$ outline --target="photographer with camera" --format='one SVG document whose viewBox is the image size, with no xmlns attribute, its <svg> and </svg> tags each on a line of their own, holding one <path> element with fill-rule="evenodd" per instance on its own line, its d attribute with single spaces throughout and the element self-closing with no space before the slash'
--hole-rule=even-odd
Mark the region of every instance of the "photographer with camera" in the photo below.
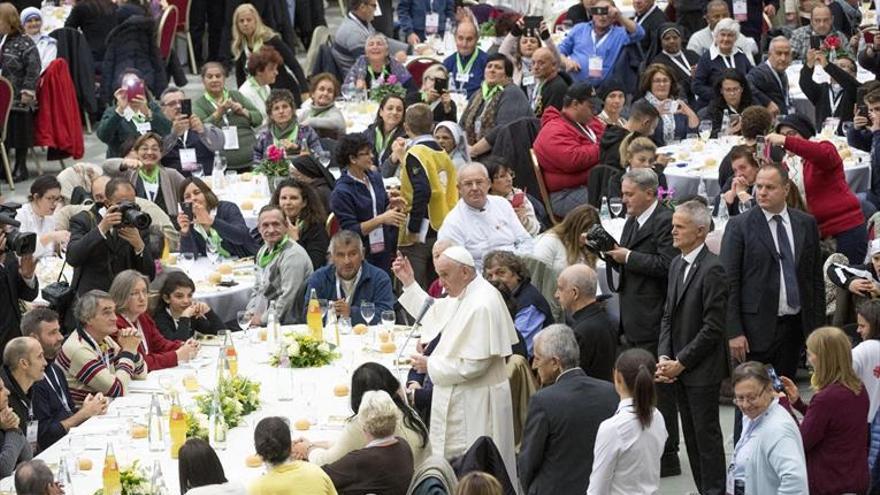
<svg viewBox="0 0 880 495">
<path fill-rule="evenodd" d="M 135 188 L 126 179 L 109 180 L 105 189 L 105 204 L 97 203 L 89 210 L 78 213 L 70 221 L 71 240 L 68 246 L 67 261 L 75 270 L 71 286 L 79 296 L 93 289 L 107 290 L 118 273 L 128 269 L 138 270 L 152 279 L 155 274 L 155 267 L 150 250 L 146 249 L 148 236 L 147 230 L 151 223 L 150 216 L 142 212 L 135 202 Z"/>
<path fill-rule="evenodd" d="M 35 275 L 36 261 L 33 255 L 36 243 L 36 236 L 32 233 L 20 233 L 16 228 L 21 224 L 14 220 L 9 212 L 12 208 L 3 204 L 0 208 L 0 307 L 4 308 L 0 313 L 0 350 L 11 339 L 21 335 L 20 330 L 21 314 L 19 300 L 33 301 L 39 293 L 38 281 Z"/>
</svg>

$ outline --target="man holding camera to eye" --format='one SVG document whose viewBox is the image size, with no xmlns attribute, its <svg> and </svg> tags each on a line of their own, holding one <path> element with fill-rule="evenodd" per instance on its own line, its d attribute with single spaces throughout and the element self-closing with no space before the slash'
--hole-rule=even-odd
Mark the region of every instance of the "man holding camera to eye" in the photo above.
<svg viewBox="0 0 880 495">
<path fill-rule="evenodd" d="M 9 340 L 20 335 L 21 308 L 19 300 L 33 301 L 39 293 L 38 281 L 35 276 L 36 260 L 32 253 L 15 252 L 9 242 L 7 232 L 12 228 L 5 220 L 12 220 L 10 216 L 0 214 L 0 270 L 0 308 L 4 308 L 0 313 L 0 350 L 4 347 Z"/>
<path fill-rule="evenodd" d="M 105 188 L 104 204 L 96 202 L 90 210 L 80 212 L 70 219 L 71 238 L 68 247 L 66 261 L 75 268 L 71 287 L 78 296 L 93 289 L 108 290 L 115 275 L 127 269 L 135 269 L 146 275 L 151 279 L 155 276 L 155 265 L 150 251 L 147 247 L 148 233 L 147 229 L 138 230 L 130 221 L 135 214 L 142 214 L 135 205 L 135 188 L 125 179 L 117 178 L 109 181 Z M 70 319 L 65 317 L 65 329 L 74 328 L 68 325 L 75 323 Z M 131 211 L 133 205 L 138 211 Z"/>
</svg>

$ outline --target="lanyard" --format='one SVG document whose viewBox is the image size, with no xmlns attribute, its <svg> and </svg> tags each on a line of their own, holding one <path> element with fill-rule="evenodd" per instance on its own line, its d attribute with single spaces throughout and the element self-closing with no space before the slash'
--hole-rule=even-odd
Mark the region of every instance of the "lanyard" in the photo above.
<svg viewBox="0 0 880 495">
<path fill-rule="evenodd" d="M 535 110 L 536 103 L 543 87 L 545 81 L 540 81 L 532 87 L 530 98 L 530 102 L 533 110 Z"/>
<path fill-rule="evenodd" d="M 46 369 L 51 373 L 46 373 L 46 381 L 52 389 L 61 403 L 67 413 L 72 413 L 71 409 L 66 397 L 63 392 L 63 389 L 55 370 L 51 364 Z M 50 378 L 50 374 L 55 378 Z"/>
<path fill-rule="evenodd" d="M 462 74 L 470 74 L 472 67 L 474 64 L 477 57 L 478 52 L 476 48 L 463 68 L 461 62 L 461 57 L 459 53 L 456 53 L 456 57 L 457 73 Z"/>
<path fill-rule="evenodd" d="M 780 88 L 781 92 L 783 96 L 786 107 L 788 106 L 789 102 L 788 88 L 784 85 L 779 74 L 778 75 L 777 71 L 771 67 L 768 61 L 767 64 L 770 69 L 770 71 L 776 80 Z"/>
<path fill-rule="evenodd" d="M 355 22 L 361 30 L 363 30 L 368 36 L 372 34 L 366 24 L 358 18 L 351 12 L 349 12 L 349 18 Z"/>
<path fill-rule="evenodd" d="M 34 417 L 33 408 L 33 401 L 27 402 L 21 398 L 17 398 L 22 405 L 26 408 L 28 409 L 28 422 L 33 421 Z"/>
<path fill-rule="evenodd" d="M 187 149 L 186 144 L 187 143 L 189 130 L 187 128 L 183 133 L 181 137 L 179 138 L 180 140 L 181 148 L 183 149 Z"/>
<path fill-rule="evenodd" d="M 360 269 L 357 274 L 353 282 L 351 294 L 344 294 L 338 277 L 336 277 L 336 289 L 337 299 L 343 299 L 343 295 L 345 298 L 347 303 L 351 306 L 351 300 L 356 289 L 360 278 L 362 273 L 362 269 Z"/>
<path fill-rule="evenodd" d="M 574 122 L 581 131 L 594 143 L 596 143 L 597 139 L 597 138 L 594 132 L 588 127 L 583 126 L 583 125 L 578 122 Z"/>
<path fill-rule="evenodd" d="M 82 331 L 82 335 L 94 350 L 98 352 L 104 365 L 109 369 L 110 367 L 109 357 L 106 352 L 103 351 L 97 343 L 86 331 Z"/>
<path fill-rule="evenodd" d="M 637 23 L 641 26 L 643 23 L 650 15 L 654 10 L 658 8 L 656 4 L 654 4 L 646 13 L 638 18 Z"/>
<path fill-rule="evenodd" d="M 380 162 L 388 146 L 392 140 L 392 138 L 396 130 L 396 128 L 391 131 L 388 136 L 384 136 L 379 126 L 377 125 L 375 129 L 375 145 L 374 147 Z M 374 216 L 375 214 L 375 196 L 374 198 Z M 371 194 L 373 193 L 371 186 L 370 188 Z"/>
<path fill-rule="evenodd" d="M 205 92 L 204 96 L 209 103 L 213 106 L 216 111 L 219 105 L 209 93 Z M 225 101 L 229 99 L 229 95 L 228 90 L 224 89 L 222 99 L 221 101 Z M 224 113 L 222 117 L 225 125 L 228 126 L 229 124 L 226 114 Z"/>
<path fill-rule="evenodd" d="M 596 33 L 594 30 L 591 30 L 591 36 L 594 46 L 594 54 L 598 52 L 598 50 L 604 42 L 608 39 L 608 35 L 611 30 L 607 31 L 597 42 Z"/>
<path fill-rule="evenodd" d="M 691 66 L 683 52 L 679 52 L 678 54 L 671 54 L 664 52 L 672 62 L 686 74 L 690 78 L 691 70 Z"/>
<path fill-rule="evenodd" d="M 299 131 L 299 125 L 298 123 L 294 125 L 292 131 L 286 135 L 286 138 L 283 134 L 280 138 L 275 131 L 275 127 L 273 124 L 271 132 L 273 137 L 273 142 L 276 146 L 280 145 L 280 142 L 285 139 L 292 141 L 295 141 Z"/>
<path fill-rule="evenodd" d="M 828 90 L 829 96 L 831 111 L 831 116 L 834 116 L 841 101 L 844 92 L 842 88 L 841 89 L 836 97 L 830 85 Z"/>
</svg>

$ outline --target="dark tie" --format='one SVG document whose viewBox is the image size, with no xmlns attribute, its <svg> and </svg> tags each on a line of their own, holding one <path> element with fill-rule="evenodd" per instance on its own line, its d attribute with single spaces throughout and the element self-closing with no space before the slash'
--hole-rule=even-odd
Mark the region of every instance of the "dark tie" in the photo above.
<svg viewBox="0 0 880 495">
<path fill-rule="evenodd" d="M 788 306 L 798 311 L 800 307 L 799 291 L 797 282 L 796 271 L 793 252 L 789 239 L 783 224 L 783 218 L 779 215 L 774 215 L 773 218 L 776 222 L 777 237 L 782 265 L 783 278 L 785 286 Z"/>
<path fill-rule="evenodd" d="M 638 229 L 638 223 L 635 217 L 629 217 L 626 222 L 622 242 L 623 247 L 630 247 L 635 239 Z"/>
<path fill-rule="evenodd" d="M 684 290 L 686 277 L 685 277 L 689 264 L 689 263 L 686 259 L 682 258 L 682 263 L 680 268 L 680 272 L 678 276 L 676 283 L 677 290 L 676 291 L 676 300 L 681 297 Z"/>
</svg>

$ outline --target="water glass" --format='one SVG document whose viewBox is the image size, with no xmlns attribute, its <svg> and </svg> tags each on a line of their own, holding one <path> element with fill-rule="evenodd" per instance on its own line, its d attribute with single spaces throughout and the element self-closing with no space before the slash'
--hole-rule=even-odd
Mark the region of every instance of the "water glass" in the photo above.
<svg viewBox="0 0 880 495">
<path fill-rule="evenodd" d="M 209 242 L 206 242 L 206 250 L 207 256 L 209 260 L 212 265 L 216 265 L 219 260 L 220 255 L 218 250 L 216 246 Z"/>
<path fill-rule="evenodd" d="M 367 325 L 370 325 L 375 315 L 375 304 L 371 302 L 363 301 L 361 302 L 360 311 L 361 315 Z"/>
<path fill-rule="evenodd" d="M 249 310 L 242 311 L 237 311 L 237 322 L 239 323 L 239 327 L 243 330 L 247 330 L 251 327 L 251 323 L 253 318 L 253 311 Z"/>
<path fill-rule="evenodd" d="M 707 119 L 700 121 L 699 128 L 699 135 L 700 139 L 707 142 L 710 138 L 713 126 L 712 121 Z"/>
<path fill-rule="evenodd" d="M 329 166 L 331 159 L 330 152 L 326 150 L 323 150 L 317 153 L 318 159 L 323 167 L 326 168 Z"/>
<path fill-rule="evenodd" d="M 384 310 L 381 314 L 382 325 L 386 331 L 392 331 L 396 320 L 396 316 L 394 310 Z"/>
<path fill-rule="evenodd" d="M 352 325 L 351 318 L 347 317 L 340 317 L 337 321 L 338 329 L 340 335 L 344 336 L 351 335 L 352 331 Z"/>
<path fill-rule="evenodd" d="M 609 208 L 614 218 L 619 217 L 622 211 L 623 205 L 621 198 L 617 197 L 612 197 L 608 199 Z"/>
<path fill-rule="evenodd" d="M 191 174 L 193 177 L 202 178 L 204 177 L 204 172 L 203 168 L 201 164 L 195 163 L 191 171 Z"/>
<path fill-rule="evenodd" d="M 178 260 L 180 265 L 184 272 L 189 272 L 193 266 L 195 259 L 195 254 L 191 252 L 184 252 L 179 254 Z"/>
<path fill-rule="evenodd" d="M 239 179 L 238 172 L 234 170 L 231 171 L 227 170 L 224 174 L 226 184 L 231 187 L 238 183 Z"/>
<path fill-rule="evenodd" d="M 344 84 L 342 88 L 342 95 L 346 102 L 352 101 L 355 97 L 357 92 L 357 87 L 353 82 L 348 84 Z"/>
</svg>

